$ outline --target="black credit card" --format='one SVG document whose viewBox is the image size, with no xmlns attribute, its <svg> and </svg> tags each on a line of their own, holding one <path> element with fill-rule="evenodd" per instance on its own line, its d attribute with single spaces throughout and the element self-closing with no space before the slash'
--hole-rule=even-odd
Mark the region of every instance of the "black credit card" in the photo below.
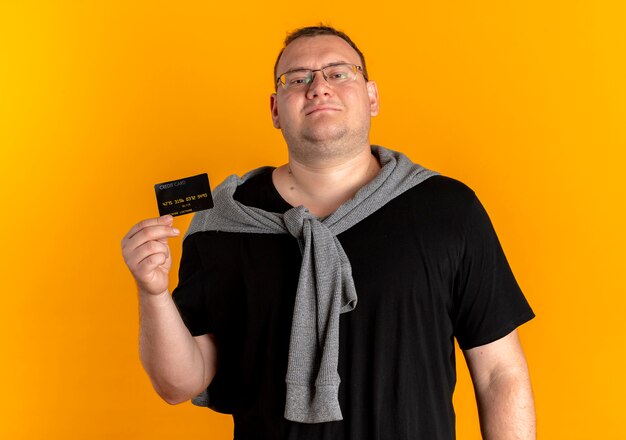
<svg viewBox="0 0 626 440">
<path fill-rule="evenodd" d="M 173 216 L 177 216 L 212 208 L 214 206 L 207 173 L 167 182 L 155 184 L 154 186 L 160 215 L 164 215 L 169 214 Z"/>
</svg>

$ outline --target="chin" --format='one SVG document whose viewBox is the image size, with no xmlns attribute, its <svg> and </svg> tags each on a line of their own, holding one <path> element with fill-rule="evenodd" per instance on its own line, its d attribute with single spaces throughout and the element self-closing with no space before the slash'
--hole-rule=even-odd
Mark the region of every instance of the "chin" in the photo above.
<svg viewBox="0 0 626 440">
<path fill-rule="evenodd" d="M 324 140 L 318 139 L 314 141 L 311 140 L 297 144 L 294 148 L 290 148 L 291 154 L 300 161 L 307 163 L 350 158 L 358 154 L 360 150 L 357 146 L 363 144 L 345 139 L 326 139 Z"/>
<path fill-rule="evenodd" d="M 341 142 L 347 138 L 349 134 L 347 129 L 342 127 L 328 127 L 328 126 L 320 129 L 303 131 L 302 136 L 302 140 L 307 143 L 324 144 L 329 144 L 339 142 Z"/>
</svg>

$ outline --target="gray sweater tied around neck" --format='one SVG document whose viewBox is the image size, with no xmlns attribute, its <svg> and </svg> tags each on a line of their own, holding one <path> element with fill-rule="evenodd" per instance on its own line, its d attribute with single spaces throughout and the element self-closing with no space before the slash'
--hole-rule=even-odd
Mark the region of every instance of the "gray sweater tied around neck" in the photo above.
<svg viewBox="0 0 626 440">
<path fill-rule="evenodd" d="M 185 236 L 202 231 L 215 231 L 245 233 L 290 234 L 298 240 L 302 254 L 302 260 L 293 313 L 286 380 L 286 403 L 284 417 L 291 421 L 305 423 L 321 423 L 343 419 L 338 399 L 340 379 L 338 372 L 339 338 L 339 314 L 354 310 L 358 301 L 349 261 L 337 236 L 373 213 L 396 197 L 437 173 L 412 162 L 404 154 L 373 145 L 372 152 L 380 161 L 381 169 L 378 175 L 328 217 L 319 220 L 303 206 L 294 207 L 283 214 L 274 213 L 241 204 L 233 198 L 236 188 L 251 177 L 266 171 L 267 167 L 253 170 L 241 177 L 232 174 L 213 190 L 214 208 L 196 213 Z M 208 395 L 206 391 L 192 400 L 195 405 L 208 406 Z"/>
</svg>

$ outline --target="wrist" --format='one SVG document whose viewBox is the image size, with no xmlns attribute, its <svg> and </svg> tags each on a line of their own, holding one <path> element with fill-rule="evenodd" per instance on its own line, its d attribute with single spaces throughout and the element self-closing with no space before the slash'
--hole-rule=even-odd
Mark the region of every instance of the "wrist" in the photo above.
<svg viewBox="0 0 626 440">
<path fill-rule="evenodd" d="M 142 303 L 149 303 L 155 305 L 160 305 L 168 303 L 171 299 L 171 296 L 168 289 L 167 289 L 160 293 L 155 294 L 142 289 L 138 290 L 139 301 Z"/>
</svg>

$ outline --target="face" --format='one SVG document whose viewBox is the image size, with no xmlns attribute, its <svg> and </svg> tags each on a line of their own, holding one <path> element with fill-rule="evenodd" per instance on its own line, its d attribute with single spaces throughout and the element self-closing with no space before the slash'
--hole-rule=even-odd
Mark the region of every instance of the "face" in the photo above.
<svg viewBox="0 0 626 440">
<path fill-rule="evenodd" d="M 308 156 L 319 158 L 323 155 L 333 155 L 350 154 L 351 151 L 369 147 L 369 138 L 370 118 L 378 113 L 378 92 L 374 81 L 367 82 L 361 73 L 357 73 L 356 80 L 336 86 L 329 86 L 321 72 L 316 72 L 313 81 L 307 86 L 295 90 L 285 89 L 279 84 L 276 93 L 271 96 L 271 109 L 274 126 L 281 129 L 291 154 L 295 154 L 305 161 Z M 312 37 L 300 37 L 287 46 L 277 66 L 277 74 L 300 68 L 319 69 L 331 64 L 341 62 L 361 65 L 359 56 L 349 44 L 339 37 L 328 35 Z"/>
</svg>

